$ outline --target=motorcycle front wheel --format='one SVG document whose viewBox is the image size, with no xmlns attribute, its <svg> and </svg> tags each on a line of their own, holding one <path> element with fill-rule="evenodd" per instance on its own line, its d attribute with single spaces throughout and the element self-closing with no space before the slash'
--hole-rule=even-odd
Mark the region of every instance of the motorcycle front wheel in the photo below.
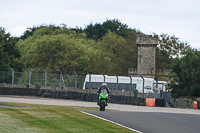
<svg viewBox="0 0 200 133">
<path fill-rule="evenodd" d="M 105 111 L 105 101 L 103 101 L 102 104 L 102 111 Z"/>
<path fill-rule="evenodd" d="M 100 106 L 100 111 L 105 111 L 105 105 L 106 107 L 105 101 L 103 101 L 101 102 L 99 108 Z"/>
<path fill-rule="evenodd" d="M 100 111 L 102 111 L 102 105 L 100 103 L 100 107 L 99 105 L 100 108 Z"/>
</svg>

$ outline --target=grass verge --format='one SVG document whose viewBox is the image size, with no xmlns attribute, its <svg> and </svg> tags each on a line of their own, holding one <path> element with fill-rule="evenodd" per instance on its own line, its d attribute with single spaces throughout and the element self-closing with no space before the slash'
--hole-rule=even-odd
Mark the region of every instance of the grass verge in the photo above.
<svg viewBox="0 0 200 133">
<path fill-rule="evenodd" d="M 106 121 L 101 120 L 97 118 L 84 114 L 78 111 L 79 110 L 100 110 L 97 108 L 78 107 L 72 106 L 60 106 L 38 105 L 29 104 L 13 103 L 6 103 L 0 102 L 0 106 L 1 105 L 22 106 L 20 107 L 0 107 L 0 132 L 7 133 L 63 133 L 79 132 L 88 133 L 103 133 L 101 132 L 108 133 L 116 133 L 121 132 L 119 133 L 123 133 L 133 132 L 128 129 L 119 126 Z"/>
</svg>

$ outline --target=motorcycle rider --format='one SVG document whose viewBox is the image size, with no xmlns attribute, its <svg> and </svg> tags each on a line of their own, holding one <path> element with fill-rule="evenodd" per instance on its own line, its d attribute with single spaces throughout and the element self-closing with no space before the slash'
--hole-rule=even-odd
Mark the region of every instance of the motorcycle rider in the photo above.
<svg viewBox="0 0 200 133">
<path fill-rule="evenodd" d="M 106 89 L 107 93 L 110 94 L 110 91 L 108 87 L 107 89 L 107 84 L 106 83 L 102 83 L 101 88 L 100 86 L 97 90 L 97 105 L 99 105 L 99 96 L 101 92 L 102 89 Z M 106 106 L 108 106 L 107 103 Z"/>
</svg>

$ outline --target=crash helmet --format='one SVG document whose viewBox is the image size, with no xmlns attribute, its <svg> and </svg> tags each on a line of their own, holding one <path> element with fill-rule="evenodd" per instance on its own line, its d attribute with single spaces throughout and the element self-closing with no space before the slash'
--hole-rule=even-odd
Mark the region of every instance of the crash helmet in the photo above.
<svg viewBox="0 0 200 133">
<path fill-rule="evenodd" d="M 107 84 L 106 83 L 102 83 L 102 87 L 107 87 Z"/>
</svg>

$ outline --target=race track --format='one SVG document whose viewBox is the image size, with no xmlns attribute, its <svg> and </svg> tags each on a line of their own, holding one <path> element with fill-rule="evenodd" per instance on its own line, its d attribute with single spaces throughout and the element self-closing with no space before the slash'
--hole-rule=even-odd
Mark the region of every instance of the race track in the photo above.
<svg viewBox="0 0 200 133">
<path fill-rule="evenodd" d="M 145 133 L 198 133 L 200 128 L 198 123 L 200 122 L 200 115 L 194 114 L 188 114 L 170 113 L 150 112 L 138 112 L 118 111 L 104 111 L 106 112 L 98 111 L 83 111 L 85 112 L 108 120 L 125 126 L 132 129 Z"/>
</svg>

